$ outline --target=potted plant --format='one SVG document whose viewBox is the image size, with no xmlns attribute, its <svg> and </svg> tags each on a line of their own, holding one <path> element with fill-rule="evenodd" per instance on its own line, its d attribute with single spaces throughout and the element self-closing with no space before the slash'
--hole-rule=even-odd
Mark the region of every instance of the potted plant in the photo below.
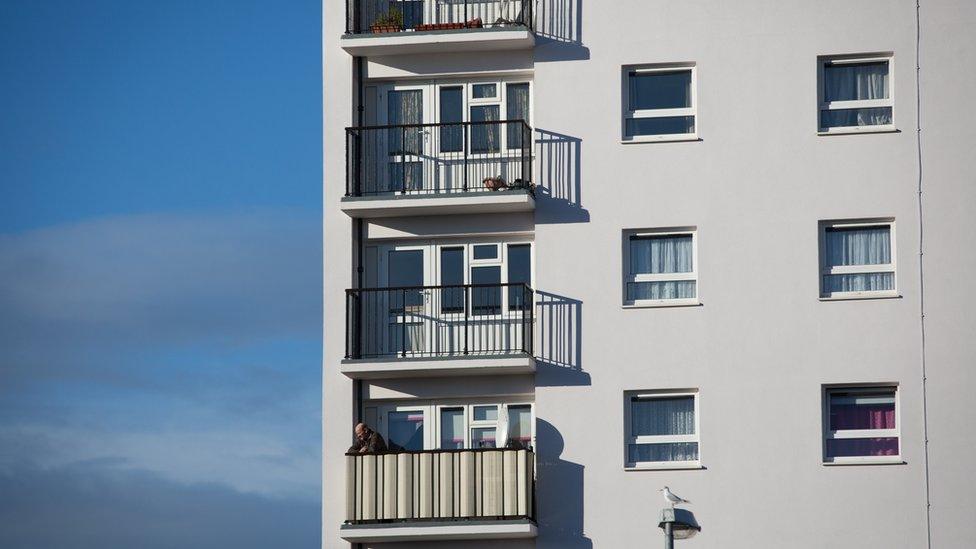
<svg viewBox="0 0 976 549">
<path fill-rule="evenodd" d="M 403 14 L 398 8 L 391 7 L 386 13 L 379 16 L 375 19 L 370 28 L 372 33 L 386 33 L 399 32 L 403 30 Z"/>
</svg>

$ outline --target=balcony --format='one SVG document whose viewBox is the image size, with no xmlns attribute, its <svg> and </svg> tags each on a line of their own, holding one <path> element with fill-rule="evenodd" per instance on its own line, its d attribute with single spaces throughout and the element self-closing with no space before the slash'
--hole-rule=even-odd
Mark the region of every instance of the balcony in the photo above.
<svg viewBox="0 0 976 549">
<path fill-rule="evenodd" d="M 534 291 L 524 283 L 506 283 L 359 289 L 347 290 L 347 323 L 346 356 L 341 365 L 341 372 L 354 379 L 472 375 L 525 374 L 536 370 L 533 356 Z"/>
<path fill-rule="evenodd" d="M 421 124 L 347 128 L 347 175 L 346 195 L 341 202 L 341 208 L 352 217 L 379 217 L 532 211 L 535 207 L 532 158 L 532 128 L 522 120 Z"/>
<path fill-rule="evenodd" d="M 534 490 L 535 455 L 530 449 L 468 449 L 464 450 L 440 450 L 379 454 L 346 454 L 346 520 L 340 529 L 340 537 L 354 543 L 531 538 L 536 537 Z"/>
<path fill-rule="evenodd" d="M 525 49 L 534 47 L 535 41 L 532 31 L 534 0 L 346 0 L 346 32 L 340 40 L 341 46 L 353 56 L 374 56 L 443 52 L 482 51 Z"/>
</svg>

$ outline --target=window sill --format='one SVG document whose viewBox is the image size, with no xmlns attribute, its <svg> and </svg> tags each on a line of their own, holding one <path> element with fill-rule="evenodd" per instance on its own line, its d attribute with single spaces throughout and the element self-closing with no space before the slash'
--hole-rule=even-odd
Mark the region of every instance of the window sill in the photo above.
<svg viewBox="0 0 976 549">
<path fill-rule="evenodd" d="M 899 299 L 903 297 L 902 295 L 896 292 L 883 292 L 879 293 L 873 293 L 851 294 L 837 295 L 824 297 L 820 297 L 819 300 L 823 302 L 861 300 L 888 299 Z"/>
<path fill-rule="evenodd" d="M 704 305 L 697 299 L 670 299 L 666 300 L 643 301 L 621 305 L 623 309 L 661 308 L 684 307 L 696 307 Z"/>
<path fill-rule="evenodd" d="M 631 138 L 620 139 L 622 144 L 658 143 L 677 142 L 699 142 L 703 140 L 696 134 L 681 134 L 677 135 L 647 136 L 639 136 Z"/>
<path fill-rule="evenodd" d="M 850 135 L 863 134 L 894 133 L 902 133 L 895 126 L 863 126 L 861 127 L 840 128 L 826 131 L 820 130 L 816 133 L 819 136 Z"/>
<path fill-rule="evenodd" d="M 668 464 L 664 463 L 660 464 L 653 464 L 634 466 L 625 466 L 623 471 L 656 471 L 691 470 L 705 470 L 706 468 L 699 463 L 693 463 L 681 462 L 683 463 Z"/>
<path fill-rule="evenodd" d="M 841 461 L 825 461 L 821 464 L 828 467 L 841 466 L 886 465 L 905 465 L 908 463 L 899 456 L 889 456 L 891 457 L 875 458 L 855 458 L 841 459 Z"/>
</svg>

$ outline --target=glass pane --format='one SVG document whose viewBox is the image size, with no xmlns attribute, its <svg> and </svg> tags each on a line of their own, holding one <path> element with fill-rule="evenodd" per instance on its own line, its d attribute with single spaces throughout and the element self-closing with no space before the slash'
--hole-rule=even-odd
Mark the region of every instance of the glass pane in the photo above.
<svg viewBox="0 0 976 549">
<path fill-rule="evenodd" d="M 389 155 L 412 154 L 419 154 L 421 150 L 422 134 L 418 125 L 423 122 L 422 90 L 402 90 L 388 92 L 388 124 L 399 127 L 387 129 Z"/>
<path fill-rule="evenodd" d="M 396 161 L 389 164 L 389 176 L 390 186 L 388 190 L 396 192 L 409 191 L 417 191 L 423 189 L 423 166 L 422 162 L 410 162 Z"/>
<path fill-rule="evenodd" d="M 508 283 L 531 284 L 531 248 L 529 244 L 508 245 Z M 528 289 L 523 286 L 509 286 L 509 310 L 524 310 L 528 307 L 530 299 Z"/>
<path fill-rule="evenodd" d="M 878 62 L 826 64 L 824 68 L 825 88 L 824 95 L 827 102 L 836 101 L 882 99 L 889 98 L 889 69 L 887 60 Z"/>
<path fill-rule="evenodd" d="M 497 89 L 496 84 L 474 84 L 472 87 L 472 94 L 473 98 L 478 99 L 493 98 L 497 97 Z"/>
<path fill-rule="evenodd" d="M 507 84 L 506 109 L 506 120 L 514 121 L 519 120 L 529 122 L 529 83 Z M 507 125 L 507 147 L 510 149 L 517 149 L 522 147 L 524 126 L 517 123 L 512 123 Z"/>
<path fill-rule="evenodd" d="M 646 282 L 627 282 L 627 301 L 649 300 L 670 299 L 690 299 L 696 297 L 696 281 L 668 281 Z"/>
<path fill-rule="evenodd" d="M 406 450 L 411 451 L 424 450 L 424 416 L 422 412 L 418 411 L 408 411 L 406 412 L 392 412 L 388 413 L 388 428 L 389 442 Z"/>
<path fill-rule="evenodd" d="M 508 439 L 506 446 L 510 448 L 529 448 L 531 444 L 532 417 L 530 405 L 515 405 L 513 406 L 508 406 Z"/>
<path fill-rule="evenodd" d="M 837 392 L 831 392 L 829 396 L 830 402 L 829 412 L 830 416 L 830 427 L 832 431 L 842 430 L 895 429 L 895 390 L 881 390 L 879 391 Z"/>
<path fill-rule="evenodd" d="M 688 396 L 648 398 L 631 397 L 631 436 L 686 435 L 695 433 L 695 420 L 694 397 Z"/>
<path fill-rule="evenodd" d="M 628 118 L 625 125 L 626 135 L 630 137 L 650 135 L 662 135 L 691 134 L 695 132 L 695 120 L 694 116 L 676 116 L 672 117 L 638 118 Z"/>
<path fill-rule="evenodd" d="M 388 257 L 389 264 L 388 269 L 388 285 L 392 287 L 415 286 L 422 286 L 424 281 L 424 271 L 423 267 L 424 259 L 424 254 L 423 250 L 395 250 L 389 252 Z"/>
<path fill-rule="evenodd" d="M 827 275 L 823 277 L 824 294 L 828 294 L 836 292 L 852 292 L 885 291 L 894 290 L 894 273 L 888 272 L 884 273 L 869 273 L 834 275 Z"/>
<path fill-rule="evenodd" d="M 451 87 L 447 88 L 441 87 L 440 92 L 439 113 L 440 117 L 439 122 L 443 124 L 455 124 L 440 127 L 440 152 L 459 152 L 463 150 L 463 129 L 461 125 L 463 112 L 463 92 L 461 87 Z"/>
<path fill-rule="evenodd" d="M 694 442 L 685 442 L 681 443 L 628 444 L 628 459 L 629 463 L 648 462 L 693 461 L 698 460 L 698 443 Z"/>
<path fill-rule="evenodd" d="M 691 95 L 691 70 L 680 70 L 671 72 L 642 73 L 632 72 L 629 77 L 629 88 L 630 110 L 662 109 L 675 108 L 687 108 L 692 106 Z"/>
<path fill-rule="evenodd" d="M 842 109 L 836 110 L 825 110 L 821 111 L 821 128 L 846 127 L 865 126 L 888 125 L 892 124 L 892 107 L 878 107 L 876 108 Z"/>
<path fill-rule="evenodd" d="M 886 437 L 882 438 L 848 439 L 828 439 L 826 446 L 827 458 L 842 457 L 875 456 L 895 456 L 899 455 L 899 442 L 897 437 Z"/>
<path fill-rule="evenodd" d="M 497 421 L 498 415 L 498 409 L 496 405 L 492 405 L 488 406 L 474 406 L 473 411 L 474 421 Z"/>
<path fill-rule="evenodd" d="M 488 315 L 499 314 L 501 306 L 500 266 L 491 266 L 487 267 L 471 267 L 471 281 L 474 286 L 469 289 L 472 306 L 472 314 L 479 315 Z M 486 284 L 490 286 L 477 286 Z"/>
<path fill-rule="evenodd" d="M 473 255 L 475 260 L 488 259 L 498 259 L 498 246 L 494 244 L 490 244 L 488 245 L 477 245 L 473 246 Z"/>
<path fill-rule="evenodd" d="M 693 271 L 693 236 L 689 235 L 659 236 L 630 236 L 630 274 L 688 273 Z"/>
<path fill-rule="evenodd" d="M 463 285 L 464 269 L 464 248 L 442 248 L 440 256 L 440 283 L 443 287 L 441 289 L 441 312 L 463 312 L 464 306 L 465 289 Z"/>
<path fill-rule="evenodd" d="M 388 287 L 392 288 L 415 287 L 410 290 L 390 290 L 388 294 L 392 311 L 402 312 L 405 308 L 419 307 L 423 302 L 423 290 L 418 288 L 424 284 L 424 252 L 420 250 L 395 250 L 388 253 Z"/>
<path fill-rule="evenodd" d="M 464 447 L 464 434 L 465 430 L 464 413 L 462 408 L 447 408 L 441 410 L 440 421 L 440 448 L 445 449 L 460 449 Z"/>
<path fill-rule="evenodd" d="M 470 129 L 471 135 L 471 151 L 475 153 L 483 153 L 498 152 L 500 149 L 500 136 L 499 113 L 500 109 L 498 105 L 492 105 L 488 106 L 475 106 L 471 107 L 471 122 L 473 123 Z M 480 122 L 491 122 L 489 123 L 478 123 Z"/>
<path fill-rule="evenodd" d="M 471 431 L 471 448 L 496 448 L 496 432 L 495 428 L 473 428 Z"/>
<path fill-rule="evenodd" d="M 825 254 L 826 266 L 870 265 L 887 264 L 891 263 L 891 253 L 890 226 L 869 226 L 846 228 L 838 228 L 830 227 L 825 230 Z"/>
</svg>

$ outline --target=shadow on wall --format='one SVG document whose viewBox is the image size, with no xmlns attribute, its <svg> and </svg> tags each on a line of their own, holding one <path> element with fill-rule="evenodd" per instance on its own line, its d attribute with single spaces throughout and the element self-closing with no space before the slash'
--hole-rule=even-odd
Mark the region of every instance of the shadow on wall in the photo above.
<svg viewBox="0 0 976 549">
<path fill-rule="evenodd" d="M 535 23 L 536 45 L 534 56 L 536 62 L 581 60 L 585 60 L 590 58 L 589 50 L 582 45 L 582 0 L 537 0 L 535 8 Z"/>
<path fill-rule="evenodd" d="M 564 446 L 563 438 L 557 429 L 550 423 L 542 419 L 536 418 L 537 458 L 536 506 L 539 531 L 536 547 L 580 549 L 590 548 L 594 545 L 584 534 L 584 466 L 579 464 L 560 459 Z"/>
<path fill-rule="evenodd" d="M 589 212 L 581 207 L 581 139 L 542 129 L 536 129 L 537 162 L 539 173 L 538 185 L 536 195 L 536 211 L 535 220 L 537 224 L 558 223 L 584 223 L 590 220 Z"/>
<path fill-rule="evenodd" d="M 591 385 L 590 375 L 582 369 L 581 358 L 582 306 L 581 301 L 537 290 L 537 321 L 539 337 L 536 347 L 536 387 Z"/>
</svg>

